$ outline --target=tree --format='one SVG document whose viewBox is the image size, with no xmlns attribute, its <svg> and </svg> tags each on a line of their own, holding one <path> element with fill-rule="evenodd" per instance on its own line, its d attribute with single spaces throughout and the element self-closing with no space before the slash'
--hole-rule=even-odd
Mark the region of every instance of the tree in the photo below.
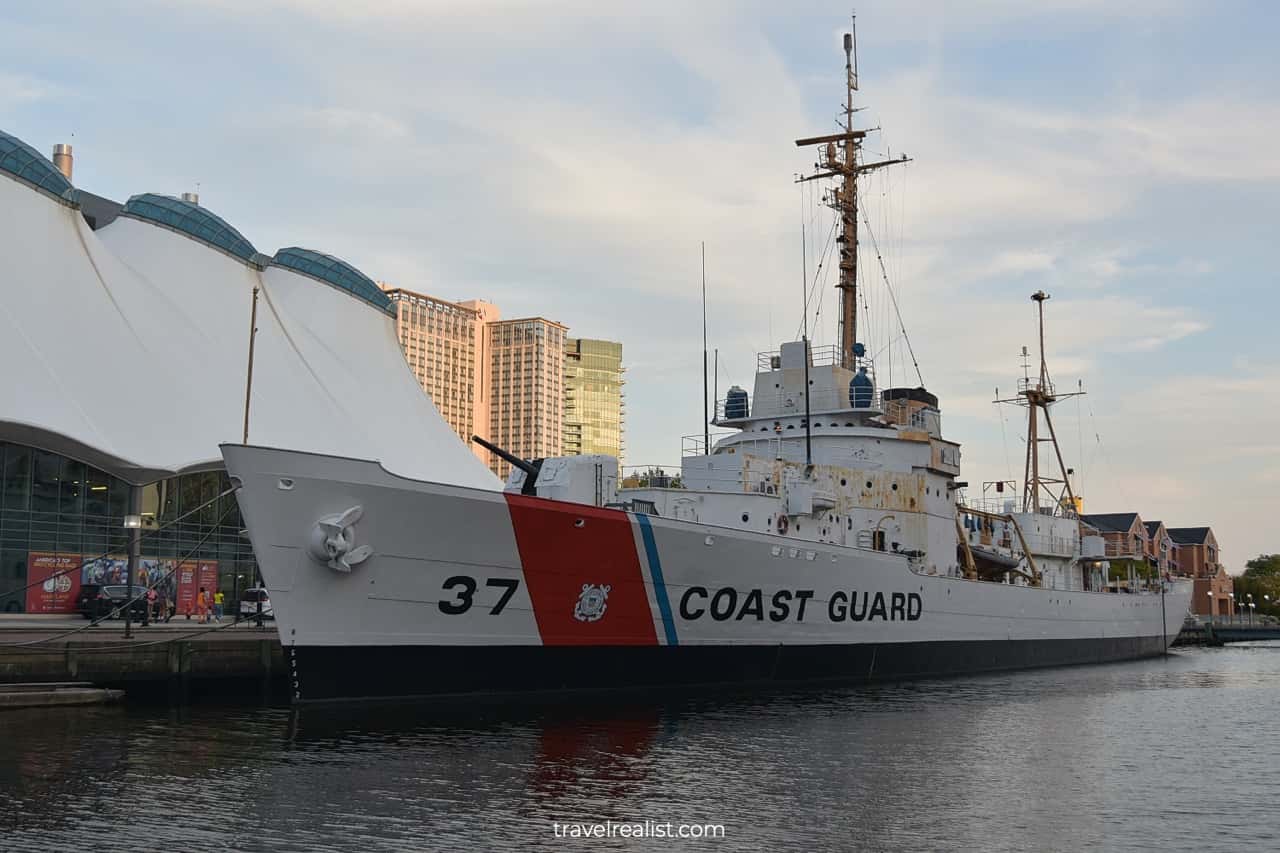
<svg viewBox="0 0 1280 853">
<path fill-rule="evenodd" d="M 1262 554 L 1257 557 L 1246 562 L 1246 570 L 1243 577 L 1256 578 L 1273 577 L 1280 576 L 1280 554 Z"/>
<path fill-rule="evenodd" d="M 1280 554 L 1263 554 L 1246 562 L 1246 571 L 1233 582 L 1238 601 L 1247 601 L 1250 593 L 1259 610 L 1280 617 Z"/>
</svg>

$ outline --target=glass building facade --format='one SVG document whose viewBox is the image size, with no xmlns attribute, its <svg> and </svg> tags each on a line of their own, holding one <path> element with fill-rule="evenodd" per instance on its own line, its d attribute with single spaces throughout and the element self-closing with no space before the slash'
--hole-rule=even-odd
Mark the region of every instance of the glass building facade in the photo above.
<svg viewBox="0 0 1280 853">
<path fill-rule="evenodd" d="M 564 454 L 569 455 L 605 454 L 617 457 L 621 465 L 625 449 L 624 436 L 625 402 L 623 388 L 625 383 L 621 343 L 601 340 L 568 338 L 565 343 L 565 361 Z"/>
<path fill-rule="evenodd" d="M 16 443 L 0 443 L 0 463 L 3 474 L 0 495 L 0 612 L 21 612 L 29 609 L 29 593 L 20 589 L 37 579 L 33 574 L 38 565 L 81 566 L 75 584 L 124 580 L 103 575 L 128 557 L 128 532 L 123 525 L 129 509 L 130 485 L 78 460 Z M 230 487 L 224 470 L 183 475 L 143 486 L 141 556 L 150 579 L 173 575 L 168 585 L 175 586 L 180 564 L 199 565 L 199 583 L 212 582 L 226 594 L 229 613 L 237 591 L 254 583 L 256 567 L 250 541 L 239 532 L 244 528 L 234 494 L 227 494 L 176 524 L 173 520 L 208 503 Z"/>
</svg>

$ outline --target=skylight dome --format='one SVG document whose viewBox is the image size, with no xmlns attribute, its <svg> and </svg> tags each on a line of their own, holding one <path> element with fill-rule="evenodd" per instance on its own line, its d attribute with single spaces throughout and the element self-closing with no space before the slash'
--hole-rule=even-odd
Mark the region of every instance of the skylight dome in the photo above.
<svg viewBox="0 0 1280 853">
<path fill-rule="evenodd" d="M 347 291 L 356 297 L 393 316 L 396 312 L 391 301 L 374 282 L 354 267 L 335 257 L 312 250 L 299 247 L 291 247 L 278 250 L 272 262 Z"/>
<path fill-rule="evenodd" d="M 0 170 L 9 174 L 30 185 L 60 197 L 70 198 L 73 187 L 71 183 L 50 161 L 29 145 L 10 134 L 0 131 Z"/>
<path fill-rule="evenodd" d="M 121 214 L 149 221 L 171 228 L 251 264 L 255 264 L 256 249 L 243 235 L 219 217 L 196 203 L 173 197 L 148 193 L 130 197 Z"/>
</svg>

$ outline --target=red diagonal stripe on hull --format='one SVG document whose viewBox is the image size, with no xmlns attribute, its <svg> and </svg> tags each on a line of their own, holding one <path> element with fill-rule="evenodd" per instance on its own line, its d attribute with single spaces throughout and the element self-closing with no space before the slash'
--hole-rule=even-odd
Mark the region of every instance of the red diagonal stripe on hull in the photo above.
<svg viewBox="0 0 1280 853">
<path fill-rule="evenodd" d="M 630 519 L 626 513 L 520 495 L 506 495 L 525 580 L 543 645 L 657 645 L 657 637 Z M 575 609 L 585 585 L 609 585 L 604 615 L 594 622 L 575 619 Z"/>
</svg>

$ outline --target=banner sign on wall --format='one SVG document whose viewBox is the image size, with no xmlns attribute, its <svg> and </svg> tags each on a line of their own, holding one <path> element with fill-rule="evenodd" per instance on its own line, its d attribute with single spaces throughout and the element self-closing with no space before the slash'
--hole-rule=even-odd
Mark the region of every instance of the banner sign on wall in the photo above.
<svg viewBox="0 0 1280 853">
<path fill-rule="evenodd" d="M 33 551 L 28 553 L 25 611 L 29 613 L 74 613 L 76 599 L 83 584 L 110 585 L 126 585 L 128 581 L 128 558 L 113 556 L 92 558 L 87 560 L 80 554 Z M 172 602 L 176 591 L 177 613 L 196 612 L 195 602 L 198 589 L 202 586 L 211 593 L 218 586 L 218 561 L 188 561 L 180 564 L 170 559 L 140 558 L 134 589 L 140 594 L 147 586 L 153 586 Z"/>
<path fill-rule="evenodd" d="M 210 596 L 218 586 L 218 561 L 184 561 L 178 565 L 176 574 L 177 582 L 177 607 L 176 612 L 180 615 L 197 613 L 197 598 L 199 589 L 203 587 Z"/>
<path fill-rule="evenodd" d="M 79 592 L 81 575 L 79 569 L 82 557 L 78 554 L 60 554 L 49 552 L 28 552 L 27 574 L 29 586 L 26 591 L 25 611 L 29 613 L 75 613 L 75 602 Z"/>
</svg>

